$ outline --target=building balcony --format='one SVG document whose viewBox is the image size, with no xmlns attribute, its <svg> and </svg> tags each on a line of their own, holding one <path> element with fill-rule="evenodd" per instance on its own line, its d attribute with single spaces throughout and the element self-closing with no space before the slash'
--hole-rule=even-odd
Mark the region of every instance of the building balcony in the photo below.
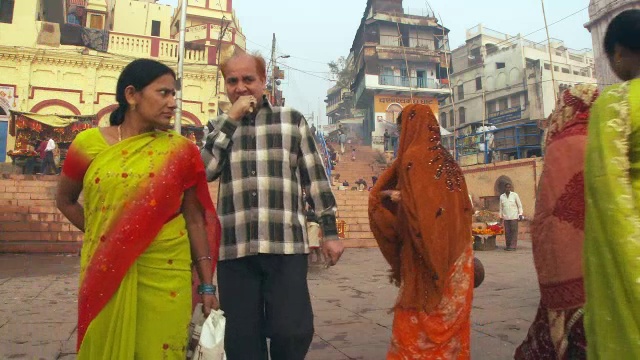
<svg viewBox="0 0 640 360">
<path fill-rule="evenodd" d="M 342 108 L 344 104 L 345 103 L 341 101 L 331 105 L 327 105 L 326 109 L 326 113 L 328 114 L 336 111 Z"/>
<path fill-rule="evenodd" d="M 388 75 L 379 75 L 365 74 L 364 76 L 357 78 L 353 87 L 355 90 L 355 102 L 358 107 L 364 106 L 370 99 L 373 93 L 390 93 L 388 94 L 412 93 L 420 95 L 427 95 L 439 97 L 445 97 L 450 96 L 451 92 L 449 88 L 444 83 L 439 85 L 432 79 L 422 79 Z"/>
<path fill-rule="evenodd" d="M 113 54 L 122 55 L 140 58 L 155 58 L 166 61 L 177 61 L 179 44 L 178 40 L 165 39 L 154 37 L 125 34 L 111 32 L 109 35 L 109 43 L 108 52 Z M 185 49 L 185 63 L 190 64 L 203 64 L 216 65 L 216 47 L 202 44 Z"/>
<path fill-rule="evenodd" d="M 400 76 L 388 75 L 379 75 L 379 85 L 386 85 L 402 87 L 407 87 L 423 89 L 439 89 L 440 85 L 433 79 L 417 78 L 412 78 Z"/>
<path fill-rule="evenodd" d="M 379 35 L 379 46 L 396 47 L 403 47 L 420 49 L 431 50 L 435 50 L 435 40 L 433 39 L 412 38 L 408 38 L 406 44 L 401 37 L 394 35 Z"/>
<path fill-rule="evenodd" d="M 365 48 L 365 57 L 373 57 L 379 60 L 405 60 L 411 62 L 431 63 L 444 65 L 446 64 L 445 53 L 441 51 L 432 49 L 428 46 L 392 46 L 380 44 L 367 44 Z"/>
</svg>

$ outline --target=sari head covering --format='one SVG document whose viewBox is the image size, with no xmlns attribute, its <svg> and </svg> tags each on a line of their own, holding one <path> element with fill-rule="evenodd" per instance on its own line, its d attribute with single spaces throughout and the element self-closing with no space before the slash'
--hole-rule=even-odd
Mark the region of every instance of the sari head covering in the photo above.
<svg viewBox="0 0 640 360">
<path fill-rule="evenodd" d="M 541 297 L 538 313 L 523 344 L 516 350 L 516 359 L 532 359 L 552 358 L 563 359 L 569 354 L 574 358 L 584 358 L 586 343 L 582 321 L 582 307 L 585 301 L 582 262 L 585 214 L 584 177 L 584 161 L 587 138 L 587 129 L 590 109 L 599 92 L 594 85 L 579 85 L 563 92 L 557 102 L 556 108 L 549 118 L 548 126 L 545 132 L 545 161 L 539 185 L 534 218 L 532 225 L 532 238 L 533 254 L 539 282 Z"/>
<path fill-rule="evenodd" d="M 411 105 L 404 108 L 399 117 L 400 141 L 397 157 L 392 166 L 381 175 L 370 193 L 369 204 L 369 215 L 371 229 L 385 258 L 391 266 L 391 277 L 401 287 L 396 307 L 429 312 L 439 306 L 450 278 L 449 274 L 456 262 L 471 245 L 471 208 L 466 183 L 460 168 L 451 155 L 441 144 L 440 127 L 430 107 L 423 105 Z M 382 198 L 380 193 L 386 190 L 400 190 L 402 200 L 397 205 Z"/>
</svg>

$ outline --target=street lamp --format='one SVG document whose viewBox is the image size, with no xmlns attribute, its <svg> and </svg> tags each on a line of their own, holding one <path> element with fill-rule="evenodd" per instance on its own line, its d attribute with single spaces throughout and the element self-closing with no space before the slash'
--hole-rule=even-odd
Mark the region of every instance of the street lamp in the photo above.
<svg viewBox="0 0 640 360">
<path fill-rule="evenodd" d="M 272 99 L 273 97 L 275 104 L 273 105 L 279 106 L 278 102 L 276 98 L 276 76 L 277 78 L 276 69 L 276 65 L 277 59 L 281 58 L 286 59 L 292 57 L 289 55 L 281 55 L 277 57 L 274 56 L 272 59 L 273 59 L 272 63 L 272 85 L 271 83 L 272 89 L 271 88 L 272 94 Z"/>
</svg>

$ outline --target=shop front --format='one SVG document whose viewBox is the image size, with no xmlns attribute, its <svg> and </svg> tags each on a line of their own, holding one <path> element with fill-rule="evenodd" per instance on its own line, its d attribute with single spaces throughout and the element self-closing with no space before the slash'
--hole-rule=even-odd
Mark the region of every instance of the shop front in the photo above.
<svg viewBox="0 0 640 360">
<path fill-rule="evenodd" d="M 374 114 L 375 120 L 372 135 L 372 148 L 385 151 L 392 151 L 397 147 L 399 135 L 396 123 L 397 118 L 405 106 L 413 104 L 429 105 L 434 112 L 434 114 L 438 114 L 438 103 L 436 98 L 427 96 L 411 96 L 399 95 L 378 94 L 374 96 Z M 389 135 L 387 142 L 385 146 L 385 129 Z"/>
<path fill-rule="evenodd" d="M 14 149 L 7 152 L 12 161 L 14 172 L 31 174 L 38 172 L 41 162 L 40 155 L 36 150 L 42 141 L 52 138 L 56 144 L 56 150 L 54 154 L 58 169 L 62 166 L 69 146 L 77 134 L 92 127 L 96 115 L 81 116 L 71 115 L 64 116 L 60 115 L 48 115 L 11 111 L 9 126 L 9 134 L 15 138 L 15 144 Z"/>
</svg>

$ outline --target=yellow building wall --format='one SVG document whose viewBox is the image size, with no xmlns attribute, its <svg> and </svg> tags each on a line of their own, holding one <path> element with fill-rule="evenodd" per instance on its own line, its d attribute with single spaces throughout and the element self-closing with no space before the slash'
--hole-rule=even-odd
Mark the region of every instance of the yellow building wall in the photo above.
<svg viewBox="0 0 640 360">
<path fill-rule="evenodd" d="M 127 34 L 133 34 L 151 36 L 152 25 L 152 21 L 161 21 L 160 37 L 165 38 L 170 38 L 170 26 L 174 9 L 170 5 L 155 4 L 132 0 L 117 0 L 115 3 L 114 19 L 112 31 Z"/>
<path fill-rule="evenodd" d="M 37 0 L 19 0 L 14 2 L 14 11 L 12 24 L 0 23 L 0 44 L 7 46 L 33 46 L 36 42 L 39 27 L 35 27 L 37 9 Z M 15 24 L 22 24 L 19 30 Z M 3 77 L 6 74 L 2 73 Z M 1 82 L 5 80 L 0 80 Z"/>
<path fill-rule="evenodd" d="M 152 57 L 149 48 L 135 47 L 136 41 L 147 39 L 151 31 L 151 20 L 162 21 L 159 57 L 155 58 L 176 70 L 177 58 L 163 50 L 166 45 L 177 46 L 177 41 L 168 38 L 173 9 L 169 6 L 153 4 L 129 0 L 119 0 L 115 1 L 114 31 L 126 35 L 119 35 L 119 43 L 111 33 L 108 53 L 101 53 L 82 47 L 70 46 L 50 47 L 36 44 L 36 40 L 42 23 L 35 20 L 37 0 L 21 0 L 15 2 L 13 24 L 0 23 L 0 87 L 16 88 L 15 100 L 9 110 L 29 112 L 35 109 L 37 113 L 67 115 L 78 113 L 84 115 L 101 114 L 98 125 L 107 126 L 110 111 L 104 111 L 115 104 L 115 94 L 117 80 L 123 68 L 135 58 Z M 208 65 L 207 58 L 212 47 L 208 47 L 198 58 L 188 57 L 185 66 L 183 124 L 194 124 L 193 116 L 202 124 L 217 115 L 219 105 L 223 111 L 230 105 L 224 93 L 224 83 L 216 65 Z M 224 45 L 220 56 L 221 61 L 233 54 L 234 46 Z M 8 134 L 6 151 L 14 149 L 15 139 Z M 216 95 L 216 78 L 218 82 L 218 95 Z M 7 155 L 6 162 L 12 161 Z M 0 121 L 8 120 L 0 116 Z M 146 22 L 149 28 L 144 28 Z M 147 20 L 140 21 L 141 17 Z"/>
</svg>

